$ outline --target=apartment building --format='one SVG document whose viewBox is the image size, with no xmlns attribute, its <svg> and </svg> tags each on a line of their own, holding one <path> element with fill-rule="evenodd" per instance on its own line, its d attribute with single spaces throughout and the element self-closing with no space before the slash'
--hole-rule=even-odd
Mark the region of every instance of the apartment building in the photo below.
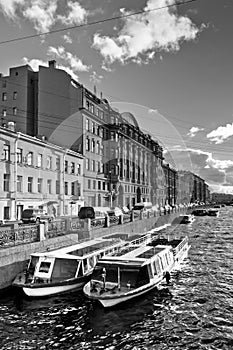
<svg viewBox="0 0 233 350">
<path fill-rule="evenodd" d="M 204 179 L 203 179 L 197 175 L 189 171 L 178 171 L 179 187 L 179 192 L 180 202 L 188 204 L 189 203 L 196 203 L 207 202 L 209 199 L 209 188 L 208 184 L 206 184 Z"/>
<path fill-rule="evenodd" d="M 13 123 L 8 123 L 6 127 L 0 127 L 0 152 L 1 156 L 0 179 L 0 220 L 13 220 L 20 219 L 23 209 L 32 208 L 37 208 L 44 209 L 44 211 L 57 216 L 66 214 L 77 215 L 79 208 L 84 204 L 83 189 L 83 156 L 77 152 L 54 145 L 46 141 L 15 131 Z"/>
<path fill-rule="evenodd" d="M 63 69 L 56 69 L 56 61 L 49 61 L 48 67 L 40 66 L 38 72 L 33 72 L 28 65 L 12 68 L 8 77 L 0 77 L 0 96 L 2 96 L 2 124 L 13 121 L 16 126 L 16 130 L 41 138 L 66 149 L 70 149 L 83 155 L 85 163 L 83 170 L 84 180 L 83 187 L 84 205 L 100 206 L 125 205 L 131 206 L 136 202 L 149 200 L 154 204 L 163 205 L 165 193 L 164 188 L 164 176 L 162 167 L 163 157 L 163 150 L 156 140 L 141 131 L 135 117 L 130 113 L 121 113 L 113 109 L 105 98 L 99 97 L 87 89 L 81 84 L 73 79 Z M 14 114 L 12 108 L 16 108 Z"/>
</svg>

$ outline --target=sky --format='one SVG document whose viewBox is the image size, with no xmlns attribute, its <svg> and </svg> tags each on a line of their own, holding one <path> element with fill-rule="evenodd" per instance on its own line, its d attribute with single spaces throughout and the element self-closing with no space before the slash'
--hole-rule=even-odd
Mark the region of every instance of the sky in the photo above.
<svg viewBox="0 0 233 350">
<path fill-rule="evenodd" d="M 152 135 L 164 148 L 165 160 L 178 170 L 190 170 L 204 179 L 209 184 L 211 191 L 233 193 L 233 63 L 232 28 L 233 0 L 129 0 L 125 1 L 121 0 L 0 0 L 0 72 L 7 76 L 10 67 L 28 64 L 36 71 L 39 65 L 47 65 L 49 60 L 55 59 L 59 68 L 65 70 L 77 80 L 92 91 L 96 90 L 98 95 L 102 94 L 111 104 L 121 112 L 132 112 L 137 119 L 140 127 L 144 132 Z"/>
</svg>

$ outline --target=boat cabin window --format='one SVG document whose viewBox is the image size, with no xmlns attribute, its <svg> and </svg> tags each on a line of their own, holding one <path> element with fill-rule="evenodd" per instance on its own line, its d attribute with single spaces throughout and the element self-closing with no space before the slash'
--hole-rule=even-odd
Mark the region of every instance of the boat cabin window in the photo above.
<svg viewBox="0 0 233 350">
<path fill-rule="evenodd" d="M 83 276 L 83 271 L 82 260 L 79 264 L 78 272 L 77 276 L 79 277 Z"/>
<path fill-rule="evenodd" d="M 32 256 L 29 263 L 28 270 L 29 274 L 33 275 L 35 270 L 36 265 L 39 259 L 40 258 Z"/>
<path fill-rule="evenodd" d="M 146 284 L 149 283 L 149 276 L 147 266 L 142 266 L 139 271 L 137 278 L 136 285 L 136 287 L 138 287 Z"/>
<path fill-rule="evenodd" d="M 84 275 L 88 270 L 88 263 L 86 257 L 83 261 Z"/>
<path fill-rule="evenodd" d="M 124 285 L 126 288 L 129 283 L 132 287 L 136 287 L 136 285 L 138 277 L 139 269 L 131 268 L 130 269 L 124 268 L 120 268 L 120 283 L 123 287 Z"/>
<path fill-rule="evenodd" d="M 94 268 L 95 264 L 95 257 L 93 256 L 89 258 L 89 264 L 90 268 Z"/>
<path fill-rule="evenodd" d="M 41 262 L 39 269 L 39 272 L 42 273 L 48 273 L 51 265 L 51 262 Z"/>
<path fill-rule="evenodd" d="M 92 274 L 92 278 L 93 280 L 102 281 L 103 266 L 99 265 L 96 265 L 94 269 Z M 114 279 L 113 282 L 115 281 Z M 117 279 L 116 280 L 117 282 Z"/>
<path fill-rule="evenodd" d="M 75 277 L 78 265 L 78 264 L 77 260 L 67 259 L 62 259 L 56 258 L 55 261 L 53 269 L 51 278 L 53 279 L 51 280 L 58 279 L 62 279 L 67 278 L 65 279 L 73 278 Z"/>
</svg>

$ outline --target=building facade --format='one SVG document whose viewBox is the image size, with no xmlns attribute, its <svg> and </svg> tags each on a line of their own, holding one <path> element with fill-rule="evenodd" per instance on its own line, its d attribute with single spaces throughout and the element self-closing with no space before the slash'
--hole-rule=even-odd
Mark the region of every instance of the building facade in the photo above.
<svg viewBox="0 0 233 350">
<path fill-rule="evenodd" d="M 15 132 L 11 124 L 6 127 L 0 127 L 0 149 L 1 159 L 0 176 L 1 180 L 0 187 L 0 220 L 15 220 L 20 219 L 23 209 L 32 208 L 38 208 L 56 216 L 71 214 L 77 214 L 79 209 L 84 204 L 83 191 L 83 156 L 76 152 L 52 144 L 19 132 Z"/>
<path fill-rule="evenodd" d="M 178 194 L 179 199 L 179 203 L 183 204 L 196 203 L 205 203 L 210 200 L 209 199 L 209 187 L 205 180 L 200 177 L 197 175 L 189 171 L 178 171 L 178 180 L 179 186 L 178 184 L 179 191 L 178 189 L 179 195 Z"/>
<path fill-rule="evenodd" d="M 66 149 L 71 149 L 83 155 L 85 159 L 85 163 L 83 171 L 84 179 L 84 187 L 83 192 L 85 199 L 85 205 L 100 206 L 125 205 L 132 206 L 135 202 L 144 201 L 150 201 L 154 204 L 161 204 L 164 200 L 164 176 L 162 168 L 163 151 L 160 145 L 148 135 L 140 130 L 137 121 L 131 113 L 120 113 L 112 108 L 106 99 L 99 98 L 61 69 L 56 69 L 56 61 L 49 61 L 48 67 L 40 66 L 38 72 L 33 72 L 28 65 L 12 68 L 8 77 L 0 76 L 0 94 L 2 98 L 2 124 L 14 122 L 17 131 L 41 138 Z"/>
</svg>

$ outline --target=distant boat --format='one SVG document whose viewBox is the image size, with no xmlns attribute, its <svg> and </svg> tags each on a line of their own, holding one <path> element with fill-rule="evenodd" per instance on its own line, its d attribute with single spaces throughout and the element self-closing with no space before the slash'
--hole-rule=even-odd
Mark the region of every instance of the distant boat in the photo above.
<svg viewBox="0 0 233 350">
<path fill-rule="evenodd" d="M 90 281 L 83 287 L 84 295 L 90 299 L 97 300 L 105 307 L 112 307 L 144 294 L 158 286 L 163 280 L 165 276 L 169 279 L 171 271 L 179 267 L 180 263 L 187 257 L 190 246 L 189 246 L 187 237 L 180 239 L 174 239 L 170 241 L 166 239 L 157 239 L 146 245 L 129 245 L 123 248 L 117 253 L 112 256 L 106 256 L 99 260 L 94 270 Z"/>
<path fill-rule="evenodd" d="M 126 243 L 124 240 L 117 238 L 95 238 L 97 239 L 90 240 L 67 247 L 61 248 L 55 250 L 35 253 L 31 254 L 29 264 L 27 270 L 18 274 L 13 282 L 13 286 L 21 288 L 26 295 L 32 297 L 43 297 L 69 291 L 77 288 L 81 288 L 90 278 L 92 272 L 97 261 L 106 254 L 110 254 L 118 250 L 122 245 Z"/>
<path fill-rule="evenodd" d="M 215 217 L 219 216 L 219 211 L 217 209 L 213 208 L 212 208 L 208 210 L 207 215 L 210 216 L 217 216 Z"/>
<path fill-rule="evenodd" d="M 193 210 L 191 214 L 195 216 L 204 216 L 208 215 L 208 211 L 205 209 L 197 209 Z"/>
<path fill-rule="evenodd" d="M 186 214 L 188 215 L 180 215 L 173 220 L 172 224 L 188 224 L 193 222 L 194 220 L 195 222 L 195 218 L 194 215 L 190 214 Z"/>
</svg>

